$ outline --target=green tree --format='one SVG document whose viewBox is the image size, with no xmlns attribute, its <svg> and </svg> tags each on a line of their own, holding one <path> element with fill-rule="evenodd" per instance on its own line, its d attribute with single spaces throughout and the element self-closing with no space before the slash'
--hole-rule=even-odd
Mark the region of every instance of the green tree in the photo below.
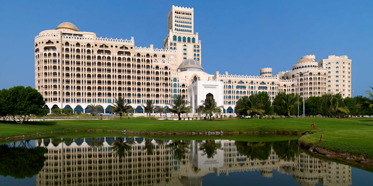
<svg viewBox="0 0 373 186">
<path fill-rule="evenodd" d="M 141 106 L 143 106 L 146 113 L 148 114 L 150 120 L 151 118 L 151 114 L 153 111 L 155 106 L 154 105 L 152 101 L 151 100 L 147 100 L 145 107 L 144 105 Z"/>
<path fill-rule="evenodd" d="M 360 114 L 362 105 L 359 103 L 358 103 L 356 99 L 350 97 L 346 97 L 343 101 L 343 105 L 349 110 L 351 115 L 358 115 Z"/>
<path fill-rule="evenodd" d="M 207 158 L 213 158 L 214 155 L 216 155 L 218 149 L 222 150 L 221 149 L 223 148 L 221 148 L 222 146 L 220 142 L 216 143 L 215 140 L 205 140 L 205 142 L 204 143 L 200 143 L 200 148 L 198 149 L 203 151 L 203 154 L 201 155 L 207 155 Z"/>
<path fill-rule="evenodd" d="M 331 116 L 334 117 L 339 113 L 348 115 L 350 111 L 349 111 L 347 107 L 344 107 L 340 106 L 342 103 L 343 98 L 342 98 L 341 94 L 334 94 L 336 95 L 331 94 L 327 94 L 323 96 L 326 100 L 326 105 L 328 106 L 328 110 Z"/>
<path fill-rule="evenodd" d="M 246 116 L 248 115 L 247 111 L 250 109 L 250 105 L 249 98 L 248 96 L 244 96 L 238 100 L 236 104 L 235 109 L 234 109 L 236 114 L 240 117 L 242 116 Z"/>
<path fill-rule="evenodd" d="M 261 115 L 261 116 L 265 113 L 264 106 L 264 105 L 261 99 L 259 94 L 251 94 L 248 99 L 249 105 L 249 109 L 247 110 L 247 114 L 248 114 L 252 117 L 250 118 L 254 118 L 254 115 Z"/>
<path fill-rule="evenodd" d="M 122 97 L 118 97 L 120 98 L 116 99 L 112 106 L 110 106 L 111 110 L 111 112 L 116 113 L 120 115 L 120 119 L 122 119 L 123 112 L 124 113 L 128 111 L 130 111 L 131 107 L 126 104 L 124 99 Z"/>
<path fill-rule="evenodd" d="M 275 98 L 274 102 L 273 104 L 275 108 L 275 112 L 276 112 L 281 115 L 286 115 L 289 117 L 290 117 L 292 109 L 297 106 L 299 102 L 297 101 L 298 99 L 297 95 L 293 93 L 289 94 L 283 93 L 285 92 L 280 92 Z"/>
<path fill-rule="evenodd" d="M 155 108 L 155 111 L 158 113 L 160 113 L 160 117 L 162 117 L 162 113 L 166 110 L 165 109 L 163 106 L 159 106 Z"/>
<path fill-rule="evenodd" d="M 360 96 L 356 96 L 352 99 L 356 100 L 357 104 L 361 105 L 360 108 L 359 113 L 357 114 L 366 115 L 373 115 L 373 110 L 370 106 L 369 108 L 370 103 L 370 99 L 366 97 Z"/>
<path fill-rule="evenodd" d="M 31 115 L 42 116 L 46 115 L 47 111 L 42 107 L 46 104 L 41 94 L 37 90 L 30 87 L 16 86 L 6 90 L 1 91 L 0 107 L 1 107 L 0 111 L 2 116 L 7 116 L 12 119 L 12 120 L 21 124 L 26 121 L 28 121 Z"/>
<path fill-rule="evenodd" d="M 173 104 L 169 105 L 172 107 L 166 110 L 170 111 L 168 112 L 176 113 L 178 115 L 178 119 L 181 120 L 181 113 L 189 113 L 191 109 L 191 107 L 190 106 L 186 106 L 187 103 L 181 95 L 179 95 L 173 100 Z"/>
<path fill-rule="evenodd" d="M 312 96 L 308 98 L 305 103 L 306 109 L 306 114 L 309 115 L 317 115 L 322 114 L 322 110 L 323 104 L 321 97 L 314 97 Z M 304 109 L 300 109 L 300 111 L 302 110 Z"/>
<path fill-rule="evenodd" d="M 56 115 L 61 115 L 62 114 L 62 110 L 58 108 L 54 108 L 56 109 L 52 109 L 52 113 Z"/>
<path fill-rule="evenodd" d="M 271 113 L 272 111 L 270 98 L 267 92 L 259 92 L 261 93 L 257 93 L 258 98 L 262 105 L 262 108 L 265 112 L 265 114 L 273 114 Z"/>
<path fill-rule="evenodd" d="M 266 114 L 271 114 L 273 113 L 273 109 L 271 106 L 271 102 L 269 96 L 266 92 L 261 92 L 259 93 L 250 95 L 249 97 L 245 96 L 239 99 L 236 104 L 235 109 L 236 114 L 240 117 L 241 116 L 246 116 L 250 115 L 253 119 L 253 116 L 257 114 L 261 115 Z"/>
<path fill-rule="evenodd" d="M 71 109 L 62 109 L 62 113 L 66 115 L 71 115 L 73 112 L 73 110 Z"/>
<path fill-rule="evenodd" d="M 202 102 L 203 105 L 202 110 L 204 113 L 208 114 L 210 120 L 212 119 L 212 115 L 215 113 L 221 113 L 221 111 L 220 107 L 217 106 L 217 104 L 213 98 L 209 97 L 207 98 L 203 101 Z"/>
<path fill-rule="evenodd" d="M 92 115 L 94 116 L 99 112 L 103 110 L 103 107 L 100 105 L 99 105 L 92 104 L 88 106 L 88 108 L 91 112 L 92 110 Z"/>
<path fill-rule="evenodd" d="M 3 120 L 7 120 L 8 112 L 6 107 L 7 102 L 6 98 L 8 97 L 8 91 L 7 89 L 4 89 L 0 90 L 0 116 Z"/>
<path fill-rule="evenodd" d="M 43 167 L 44 166 L 44 162 L 47 158 L 43 155 L 48 152 L 46 148 L 40 147 L 31 148 L 19 147 L 10 147 L 7 145 L 0 145 L 0 175 L 5 176 L 10 176 L 18 179 L 22 179 L 26 177 L 30 178 L 38 174 Z"/>
</svg>

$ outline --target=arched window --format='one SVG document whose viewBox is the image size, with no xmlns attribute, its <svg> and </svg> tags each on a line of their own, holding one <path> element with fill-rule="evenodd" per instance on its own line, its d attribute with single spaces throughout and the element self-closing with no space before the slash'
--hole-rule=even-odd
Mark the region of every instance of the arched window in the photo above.
<svg viewBox="0 0 373 186">
<path fill-rule="evenodd" d="M 195 43 L 195 38 L 192 38 L 192 43 Z"/>
<path fill-rule="evenodd" d="M 183 42 L 186 42 L 186 37 L 183 37 Z"/>
<path fill-rule="evenodd" d="M 179 42 L 181 42 L 181 36 L 179 36 L 178 39 Z"/>
<path fill-rule="evenodd" d="M 173 41 L 176 41 L 177 40 L 177 36 L 175 34 L 173 37 Z"/>
<path fill-rule="evenodd" d="M 189 43 L 191 42 L 190 37 L 187 38 L 187 39 L 188 44 Z"/>
</svg>

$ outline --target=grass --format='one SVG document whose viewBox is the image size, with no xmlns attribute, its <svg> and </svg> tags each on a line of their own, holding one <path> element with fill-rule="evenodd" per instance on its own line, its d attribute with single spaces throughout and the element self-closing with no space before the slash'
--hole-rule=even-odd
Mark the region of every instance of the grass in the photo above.
<svg viewBox="0 0 373 186">
<path fill-rule="evenodd" d="M 360 118 L 356 119 L 311 118 L 287 118 L 285 119 L 278 119 L 272 120 L 260 119 L 262 120 L 254 119 L 225 120 L 209 121 L 164 121 L 139 119 L 105 120 L 73 120 L 37 122 L 32 122 L 28 124 L 18 124 L 0 123 L 0 138 L 12 136 L 34 134 L 38 132 L 58 131 L 71 132 L 78 130 L 85 130 L 90 129 L 106 131 L 107 130 L 123 130 L 143 132 L 176 132 L 221 131 L 242 132 L 257 131 L 268 132 L 277 131 L 302 132 L 309 131 L 313 134 L 303 136 L 298 140 L 302 143 L 307 145 L 314 144 L 332 150 L 337 150 L 345 152 L 351 152 L 359 154 L 366 154 L 373 159 L 373 119 Z M 175 136 L 175 138 L 188 138 L 193 139 L 206 137 L 202 136 L 190 137 Z M 254 140 L 262 140 L 267 141 L 265 137 L 256 136 Z M 311 128 L 312 123 L 316 123 L 316 129 Z M 318 142 L 322 134 L 322 142 Z M 243 135 L 240 139 L 246 139 Z M 247 135 L 247 138 L 253 138 Z"/>
</svg>

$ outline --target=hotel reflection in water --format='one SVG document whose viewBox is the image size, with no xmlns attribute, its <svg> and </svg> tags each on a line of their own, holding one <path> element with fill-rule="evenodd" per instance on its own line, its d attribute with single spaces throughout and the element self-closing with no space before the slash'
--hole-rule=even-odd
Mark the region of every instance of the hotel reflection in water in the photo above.
<svg viewBox="0 0 373 186">
<path fill-rule="evenodd" d="M 280 159 L 272 147 L 267 160 L 250 159 L 238 152 L 235 141 L 227 140 L 211 140 L 216 144 L 222 145 L 213 153 L 213 157 L 208 158 L 206 152 L 201 149 L 201 145 L 207 141 L 183 141 L 159 140 L 140 138 L 118 138 L 112 137 L 105 138 L 71 140 L 61 139 L 42 139 L 36 141 L 36 146 L 47 147 L 48 153 L 44 154 L 47 158 L 42 169 L 37 176 L 37 185 L 117 185 L 166 185 L 175 186 L 179 185 L 190 186 L 202 185 L 205 175 L 212 173 L 217 175 L 224 174 L 228 177 L 230 173 L 240 172 L 261 171 L 261 176 L 271 179 L 274 170 L 282 174 L 292 175 L 294 180 L 301 185 L 314 185 L 318 183 L 324 185 L 351 185 L 351 167 L 333 162 L 326 161 L 311 157 L 304 153 L 299 154 L 289 161 Z M 118 140 L 128 148 L 123 147 L 113 148 Z M 118 149 L 126 152 L 123 157 L 119 157 Z"/>
</svg>

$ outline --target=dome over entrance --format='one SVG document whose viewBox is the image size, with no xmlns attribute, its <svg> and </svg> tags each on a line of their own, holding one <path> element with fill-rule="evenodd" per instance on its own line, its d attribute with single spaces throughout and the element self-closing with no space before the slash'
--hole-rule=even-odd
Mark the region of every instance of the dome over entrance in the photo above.
<svg viewBox="0 0 373 186">
<path fill-rule="evenodd" d="M 69 22 L 63 22 L 65 23 L 61 23 L 56 29 L 56 30 L 61 29 L 68 29 L 76 31 L 79 31 L 79 29 L 73 24 Z"/>
<path fill-rule="evenodd" d="M 178 69 L 180 69 L 182 71 L 204 71 L 204 70 L 199 62 L 194 61 L 196 60 L 190 59 L 186 59 L 188 60 L 184 60 L 179 66 Z"/>
</svg>

